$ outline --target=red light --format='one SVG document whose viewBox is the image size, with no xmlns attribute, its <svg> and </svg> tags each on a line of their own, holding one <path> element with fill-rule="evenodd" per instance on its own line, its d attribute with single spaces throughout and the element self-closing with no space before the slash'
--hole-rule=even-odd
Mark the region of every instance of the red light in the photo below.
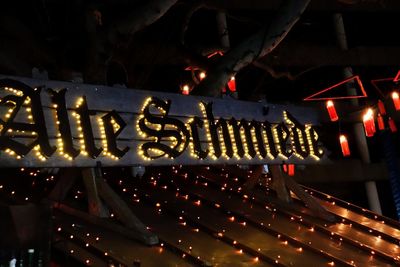
<svg viewBox="0 0 400 267">
<path fill-rule="evenodd" d="M 328 111 L 329 115 L 331 121 L 336 121 L 338 120 L 338 116 L 334 105 L 333 101 L 329 100 L 326 103 L 326 107 Z"/>
<path fill-rule="evenodd" d="M 393 78 L 393 82 L 398 82 L 400 79 L 400 71 L 398 71 L 394 79 Z"/>
<path fill-rule="evenodd" d="M 396 110 L 400 110 L 400 101 L 398 92 L 394 91 L 396 92 L 393 92 L 391 96 L 392 96 L 392 99 Z"/>
<path fill-rule="evenodd" d="M 293 164 L 288 164 L 288 175 L 290 176 L 294 176 L 295 172 L 295 165 Z"/>
<path fill-rule="evenodd" d="M 189 95 L 190 89 L 188 85 L 184 85 L 182 88 L 182 94 L 185 95 Z"/>
<path fill-rule="evenodd" d="M 376 131 L 374 119 L 373 113 L 372 109 L 368 109 L 366 113 L 364 114 L 363 118 L 363 122 L 366 136 L 368 137 L 372 137 L 375 133 Z"/>
<path fill-rule="evenodd" d="M 235 78 L 233 75 L 230 80 L 227 84 L 230 91 L 232 92 L 236 92 L 236 83 Z"/>
<path fill-rule="evenodd" d="M 339 137 L 342 153 L 344 157 L 349 156 L 350 156 L 350 151 L 348 141 L 346 136 L 344 135 L 340 135 L 340 137 Z"/>
<path fill-rule="evenodd" d="M 386 115 L 386 110 L 384 104 L 381 100 L 378 100 L 378 109 L 380 114 L 385 115 Z"/>
<path fill-rule="evenodd" d="M 202 80 L 206 77 L 206 73 L 204 72 L 200 72 L 199 77 L 200 80 Z"/>
<path fill-rule="evenodd" d="M 382 118 L 381 114 L 378 114 L 377 120 L 378 124 L 379 131 L 380 130 L 384 130 L 385 128 L 383 117 Z"/>
<path fill-rule="evenodd" d="M 397 132 L 397 127 L 394 120 L 390 117 L 389 117 L 388 121 L 389 127 L 392 132 Z"/>
</svg>

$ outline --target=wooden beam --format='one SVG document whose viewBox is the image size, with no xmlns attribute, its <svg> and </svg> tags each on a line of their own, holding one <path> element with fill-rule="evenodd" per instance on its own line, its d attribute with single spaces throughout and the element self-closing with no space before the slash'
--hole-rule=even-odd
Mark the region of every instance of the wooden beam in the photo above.
<svg viewBox="0 0 400 267">
<path fill-rule="evenodd" d="M 357 47 L 344 51 L 338 47 L 333 45 L 321 46 L 297 43 L 284 43 L 274 51 L 267 57 L 260 59 L 259 62 L 269 66 L 286 66 L 298 67 L 307 66 L 390 66 L 398 66 L 400 61 L 400 50 L 398 46 L 383 46 L 361 47 Z"/>
<path fill-rule="evenodd" d="M 378 12 L 398 12 L 400 9 L 400 2 L 396 0 L 367 1 L 357 1 L 360 3 L 352 4 L 345 4 L 337 0 L 319 0 L 317 1 L 312 1 L 308 9 L 308 12 Z M 206 0 L 205 3 L 210 6 L 223 9 L 231 9 L 264 10 L 262 11 L 269 10 L 273 11 L 277 10 L 282 1 L 280 0 L 271 0 L 267 1 L 263 0 L 252 0 L 248 1 L 234 0 L 224 0 L 216 1 Z"/>
<path fill-rule="evenodd" d="M 96 180 L 97 174 L 96 176 L 94 168 L 86 168 L 82 170 L 83 182 L 84 182 L 87 193 L 88 207 L 89 214 L 100 217 L 108 217 L 108 212 L 106 212 L 105 208 L 102 203 L 99 196 L 97 187 L 98 187 Z"/>
<path fill-rule="evenodd" d="M 125 227 L 104 218 L 100 218 L 96 216 L 91 215 L 87 213 L 70 207 L 61 203 L 57 203 L 53 202 L 53 207 L 69 215 L 77 217 L 89 223 L 91 223 L 120 234 L 126 237 L 144 242 L 148 245 L 154 245 L 158 243 L 158 237 L 154 238 L 146 239 L 139 233 L 134 229 Z"/>
<path fill-rule="evenodd" d="M 60 201 L 64 200 L 70 190 L 76 181 L 78 177 L 78 169 L 74 168 L 64 168 L 59 171 L 61 172 L 60 173 L 59 178 L 55 186 L 48 196 L 49 199 L 56 201 Z"/>
<path fill-rule="evenodd" d="M 295 182 L 290 176 L 283 174 L 284 182 L 288 189 L 294 193 L 299 199 L 303 201 L 308 208 L 317 216 L 323 219 L 327 220 L 331 222 L 335 222 L 336 218 L 333 214 L 330 213 L 321 206 L 312 196 L 305 192 L 303 188 L 299 187 L 301 186 Z"/>
<path fill-rule="evenodd" d="M 109 186 L 103 179 L 97 179 L 97 184 L 99 188 L 99 192 L 101 196 L 110 207 L 116 214 L 117 218 L 123 222 L 127 227 L 135 230 L 140 235 L 140 239 L 142 239 L 146 244 L 150 245 L 158 243 L 158 237 L 154 234 L 147 230 L 147 228 L 133 213 L 128 206 Z"/>
<path fill-rule="evenodd" d="M 400 58 L 400 48 L 397 46 L 362 46 L 351 48 L 347 51 L 343 51 L 335 45 L 317 45 L 301 43 L 294 41 L 284 41 L 268 56 L 258 61 L 269 66 L 282 67 L 303 67 L 322 66 L 326 65 L 331 66 L 397 66 Z M 184 53 L 177 45 L 165 42 L 161 48 L 159 44 L 151 42 L 141 42 L 134 45 L 130 51 L 129 59 L 132 65 L 136 66 L 144 65 L 166 65 L 187 66 L 187 53 Z M 201 60 L 196 60 L 191 65 L 207 69 L 207 64 Z M 158 50 L 160 55 L 154 59 L 152 51 Z"/>
<path fill-rule="evenodd" d="M 251 174 L 243 185 L 243 188 L 245 192 L 251 193 L 251 192 L 255 186 L 259 181 L 262 174 L 263 169 L 263 165 L 256 165 L 252 170 Z"/>
<path fill-rule="evenodd" d="M 378 181 L 386 180 L 388 176 L 388 172 L 384 163 L 375 163 L 367 164 L 363 163 L 358 159 L 348 159 L 344 160 L 339 160 L 335 161 L 330 164 L 297 167 L 295 179 L 298 183 L 304 184 L 311 183 L 332 183 L 355 182 Z M 400 160 L 398 160 L 398 161 L 400 165 Z"/>
<path fill-rule="evenodd" d="M 292 202 L 290 194 L 285 184 L 285 179 L 284 179 L 280 165 L 269 165 L 269 170 L 271 171 L 272 177 L 272 183 L 271 187 L 277 194 L 278 199 L 286 203 L 288 203 Z"/>
</svg>

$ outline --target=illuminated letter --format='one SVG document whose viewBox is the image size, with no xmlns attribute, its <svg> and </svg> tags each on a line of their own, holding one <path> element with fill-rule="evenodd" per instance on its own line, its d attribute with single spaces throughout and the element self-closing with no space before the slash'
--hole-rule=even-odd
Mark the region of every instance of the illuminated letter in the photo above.
<svg viewBox="0 0 400 267">
<path fill-rule="evenodd" d="M 306 136 L 305 127 L 298 122 L 289 112 L 285 111 L 284 112 L 284 118 L 287 125 L 289 126 L 290 136 L 292 144 L 293 154 L 296 155 L 302 159 L 306 158 L 310 153 L 309 148 L 307 145 L 307 140 Z"/>
<path fill-rule="evenodd" d="M 83 137 L 85 148 L 86 153 L 92 158 L 96 158 L 101 152 L 103 148 L 97 148 L 95 145 L 92 127 L 91 124 L 90 115 L 94 115 L 97 113 L 88 109 L 88 107 L 85 96 L 84 95 L 78 102 L 77 108 L 76 109 L 76 113 L 79 115 L 80 125 L 82 129 Z"/>
<path fill-rule="evenodd" d="M 314 128 L 311 126 L 306 126 L 306 133 L 309 149 L 310 152 L 310 156 L 312 156 L 317 159 L 320 159 L 323 155 L 324 153 L 322 149 L 320 152 L 320 149 L 318 147 L 319 136 L 318 135 Z"/>
<path fill-rule="evenodd" d="M 198 128 L 203 128 L 204 123 L 200 118 L 196 117 L 194 117 L 189 123 L 189 125 L 191 129 L 192 140 L 194 153 L 196 154 L 198 158 L 202 159 L 206 158 L 209 152 L 210 151 L 206 150 L 204 151 L 201 146 L 201 142 L 199 137 Z"/>
<path fill-rule="evenodd" d="M 48 89 L 52 96 L 52 100 L 55 105 L 58 124 L 58 128 L 60 133 L 61 141 L 61 145 L 58 149 L 62 150 L 62 153 L 66 153 L 70 157 L 74 158 L 79 155 L 80 151 L 74 148 L 73 143 L 69 120 L 66 106 L 65 95 L 67 91 L 65 88 L 57 92 L 53 90 Z"/>
<path fill-rule="evenodd" d="M 211 139 L 212 147 L 213 145 L 214 156 L 218 158 L 223 154 L 231 158 L 233 157 L 233 153 L 232 142 L 229 131 L 227 123 L 225 119 L 221 118 L 216 122 L 212 110 L 212 102 L 210 103 L 202 103 L 203 107 L 205 111 L 208 123 L 208 128 Z M 219 132 L 222 132 L 222 142 L 220 142 L 219 137 Z"/>
<path fill-rule="evenodd" d="M 108 151 L 114 156 L 120 158 L 130 149 L 126 147 L 122 150 L 118 149 L 117 147 L 116 140 L 117 142 L 117 137 L 125 127 L 126 123 L 124 121 L 120 116 L 115 110 L 113 110 L 105 115 L 101 118 L 102 120 L 105 133 L 106 141 L 107 139 L 107 151 Z M 117 128 L 116 132 L 115 128 Z"/>
<path fill-rule="evenodd" d="M 16 94 L 7 95 L 0 100 L 0 104 L 11 104 L 13 107 L 9 109 L 9 113 L 6 115 L 7 119 L 5 121 L 0 118 L 0 125 L 2 126 L 0 134 L 0 150 L 9 150 L 21 157 L 27 154 L 32 148 L 37 146 L 41 153 L 37 152 L 37 153 L 42 154 L 47 157 L 50 157 L 57 148 L 50 146 L 41 101 L 40 94 L 41 88 L 36 88 L 34 89 L 27 85 L 21 82 L 9 79 L 2 79 L 0 82 L 0 87 L 7 89 L 9 87 L 16 91 Z M 26 131 L 36 135 L 37 133 L 37 138 L 31 143 L 27 145 L 13 140 L 12 136 L 6 134 L 13 131 Z M 14 119 L 25 102 L 28 106 L 27 111 L 31 113 L 30 117 L 33 123 L 14 122 Z M 40 155 L 40 159 L 46 159 Z"/>
<path fill-rule="evenodd" d="M 168 117 L 171 101 L 163 101 L 160 99 L 153 97 L 146 102 L 142 110 L 144 115 L 139 118 L 138 124 L 139 130 L 147 137 L 155 137 L 154 141 L 144 143 L 140 148 L 143 155 L 149 159 L 154 159 L 166 156 L 173 158 L 175 158 L 182 154 L 186 148 L 189 142 L 190 134 L 184 123 L 177 119 L 171 118 Z M 151 106 L 157 108 L 161 114 L 153 115 L 150 111 Z M 170 138 L 173 143 L 171 145 L 163 144 L 163 138 Z"/>
<path fill-rule="evenodd" d="M 289 158 L 292 154 L 291 150 L 287 151 L 287 142 L 289 138 L 290 133 L 286 125 L 282 123 L 280 123 L 273 128 L 274 136 L 275 141 L 276 139 L 276 147 L 279 154 L 285 158 Z"/>
</svg>

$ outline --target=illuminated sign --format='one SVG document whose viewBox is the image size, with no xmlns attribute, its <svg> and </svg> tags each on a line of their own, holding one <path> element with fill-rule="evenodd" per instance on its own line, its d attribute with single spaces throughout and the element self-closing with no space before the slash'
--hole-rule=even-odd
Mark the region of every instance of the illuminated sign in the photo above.
<svg viewBox="0 0 400 267">
<path fill-rule="evenodd" d="M 311 122 L 316 121 L 312 111 L 304 108 L 263 104 L 239 101 L 187 96 L 163 93 L 151 93 L 144 91 L 98 86 L 0 76 L 0 134 L 1 166 L 95 166 L 97 161 L 101 161 L 104 166 L 160 165 L 173 164 L 254 164 L 291 162 L 312 163 L 322 159 L 324 152 L 317 133 Z"/>
</svg>

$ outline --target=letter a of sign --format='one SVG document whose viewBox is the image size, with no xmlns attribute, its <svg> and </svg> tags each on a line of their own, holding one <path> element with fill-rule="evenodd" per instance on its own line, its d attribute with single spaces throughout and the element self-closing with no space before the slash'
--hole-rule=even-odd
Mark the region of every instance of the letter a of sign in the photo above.
<svg viewBox="0 0 400 267">
<path fill-rule="evenodd" d="M 50 145 L 45 122 L 40 95 L 41 88 L 33 88 L 21 82 L 9 79 L 0 79 L 0 88 L 4 88 L 14 93 L 7 95 L 0 100 L 0 105 L 6 105 L 9 109 L 5 120 L 0 119 L 0 125 L 2 126 L 0 134 L 0 150 L 10 150 L 11 154 L 15 154 L 20 157 L 24 156 L 35 146 L 39 145 L 41 154 L 49 158 L 54 152 L 56 148 L 51 146 Z M 31 133 L 38 136 L 34 141 L 28 144 L 25 144 L 14 140 L 14 138 L 10 133 L 19 131 Z M 28 116 L 30 117 L 33 123 L 18 122 L 14 121 L 18 113 L 25 103 L 28 106 L 26 110 L 32 114 Z"/>
</svg>

